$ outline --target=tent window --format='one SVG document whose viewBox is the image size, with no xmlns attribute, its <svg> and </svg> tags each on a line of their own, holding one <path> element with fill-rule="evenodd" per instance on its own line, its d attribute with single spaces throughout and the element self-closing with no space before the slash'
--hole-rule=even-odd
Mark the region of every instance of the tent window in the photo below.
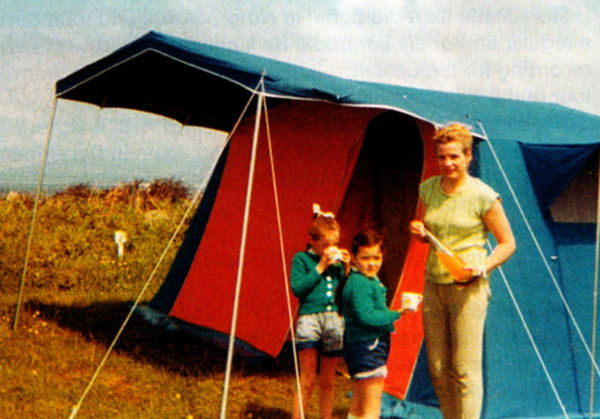
<svg viewBox="0 0 600 419">
<path fill-rule="evenodd" d="M 550 208 L 552 218 L 555 222 L 568 223 L 595 223 L 597 214 L 597 204 L 599 167 L 599 153 L 597 149 L 587 161 L 582 169 L 563 191 L 559 197 L 555 200 Z"/>
</svg>

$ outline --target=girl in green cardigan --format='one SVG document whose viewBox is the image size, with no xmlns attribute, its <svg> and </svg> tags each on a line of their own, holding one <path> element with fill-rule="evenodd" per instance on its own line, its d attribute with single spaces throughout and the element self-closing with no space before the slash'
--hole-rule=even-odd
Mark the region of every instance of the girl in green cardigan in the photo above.
<svg viewBox="0 0 600 419">
<path fill-rule="evenodd" d="M 300 377 L 300 391 L 304 413 L 318 375 L 320 390 L 320 418 L 331 419 L 334 400 L 334 383 L 337 366 L 342 354 L 344 324 L 335 303 L 336 287 L 349 270 L 350 255 L 347 250 L 336 248 L 340 238 L 339 226 L 332 213 L 322 213 L 319 206 L 315 204 L 313 210 L 314 215 L 309 228 L 308 250 L 296 254 L 292 260 L 291 273 L 291 289 L 300 302 L 299 316 L 296 326 L 296 347 L 299 353 Z M 300 398 L 297 393 L 294 400 L 293 419 L 300 418 Z"/>
</svg>

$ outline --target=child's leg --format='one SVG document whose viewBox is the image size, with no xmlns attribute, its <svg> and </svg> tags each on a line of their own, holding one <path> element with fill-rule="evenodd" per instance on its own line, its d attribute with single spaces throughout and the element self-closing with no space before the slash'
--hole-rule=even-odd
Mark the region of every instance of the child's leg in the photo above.
<svg viewBox="0 0 600 419">
<path fill-rule="evenodd" d="M 364 400 L 364 396 L 362 387 L 361 382 L 365 380 L 352 380 L 352 394 L 350 407 L 349 412 L 349 417 L 361 418 L 363 413 Z"/>
<path fill-rule="evenodd" d="M 358 396 L 357 401 L 360 405 L 357 410 L 351 410 L 351 413 L 364 419 L 379 419 L 381 411 L 381 398 L 384 385 L 384 377 L 374 377 L 360 380 L 355 380 L 355 385 L 352 386 Z"/>
<path fill-rule="evenodd" d="M 341 358 L 339 357 L 334 357 L 320 356 L 320 371 L 319 375 L 320 385 L 320 413 L 322 419 L 330 419 L 332 416 L 334 402 L 335 380 L 336 376 L 337 366 Z"/>
<path fill-rule="evenodd" d="M 311 348 L 300 350 L 299 354 L 300 380 L 300 387 L 302 402 L 304 416 L 306 416 L 306 412 L 308 404 L 316 378 L 317 372 L 318 353 L 317 349 Z M 301 419 L 300 411 L 299 396 L 297 392 L 296 393 L 294 399 L 293 419 Z"/>
</svg>

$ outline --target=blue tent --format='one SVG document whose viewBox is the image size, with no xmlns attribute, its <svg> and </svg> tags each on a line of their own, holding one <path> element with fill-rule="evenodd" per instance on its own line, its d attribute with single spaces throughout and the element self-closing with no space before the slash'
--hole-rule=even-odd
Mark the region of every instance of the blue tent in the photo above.
<svg viewBox="0 0 600 419">
<path fill-rule="evenodd" d="M 323 117 L 345 113 L 344 125 L 363 118 L 368 122 L 383 114 L 414 121 L 422 136 L 422 149 L 410 151 L 420 161 L 427 161 L 427 134 L 434 126 L 456 120 L 470 126 L 477 140 L 473 172 L 500 193 L 517 240 L 517 253 L 499 270 L 492 274 L 492 298 L 487 319 L 484 352 L 484 418 L 589 417 L 591 395 L 594 417 L 600 416 L 598 370 L 593 360 L 594 288 L 597 233 L 596 202 L 598 183 L 598 149 L 600 142 L 600 117 L 557 105 L 433 91 L 343 79 L 282 62 L 151 32 L 57 82 L 56 98 L 92 103 L 102 107 L 128 108 L 159 114 L 185 124 L 231 131 L 253 91 L 262 94 L 279 125 L 293 124 L 293 117 L 311 115 L 304 125 L 304 135 Z M 170 273 L 149 307 L 171 316 L 175 322 L 205 331 L 219 328 L 195 318 L 185 296 L 194 277 L 190 273 L 203 243 L 218 223 L 219 193 L 234 174 L 235 137 L 219 161 L 189 232 Z M 386 404 L 383 417 L 439 417 L 422 347 L 421 333 L 402 337 L 418 349 L 409 361 L 403 359 L 397 372 L 404 377 L 399 385 L 386 385 Z M 249 348 L 272 354 L 282 347 L 287 331 L 284 324 L 272 342 L 253 341 L 253 336 L 238 339 Z M 407 284 L 419 284 L 411 278 L 419 273 L 399 265 L 392 287 L 394 293 Z M 213 277 L 190 287 L 217 298 Z M 267 319 L 278 318 L 277 311 L 271 311 L 251 320 L 254 329 Z M 301 147 L 304 137 L 289 133 L 287 148 Z M 405 244 L 405 265 L 409 264 L 413 244 Z M 414 168 L 418 179 L 426 172 L 424 163 Z M 345 205 L 337 201 L 330 206 L 344 213 Z M 361 157 L 356 155 L 351 168 L 361 168 Z M 291 241 L 289 256 L 302 237 Z M 341 177 L 349 189 L 353 179 Z M 580 211 L 591 213 L 593 217 L 578 215 Z M 287 114 L 286 108 L 303 110 Z M 571 192 L 579 184 L 582 192 Z M 280 269 L 271 276 L 281 277 Z M 246 118 L 249 127 L 253 118 Z"/>
</svg>

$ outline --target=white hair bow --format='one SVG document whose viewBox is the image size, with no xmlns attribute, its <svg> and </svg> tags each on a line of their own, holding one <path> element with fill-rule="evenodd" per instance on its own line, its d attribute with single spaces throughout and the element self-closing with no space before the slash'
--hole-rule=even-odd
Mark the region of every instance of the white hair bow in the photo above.
<svg viewBox="0 0 600 419">
<path fill-rule="evenodd" d="M 322 212 L 321 209 L 320 205 L 316 203 L 313 203 L 313 214 L 315 217 L 320 216 L 328 218 L 335 218 L 335 215 L 331 212 Z"/>
</svg>

